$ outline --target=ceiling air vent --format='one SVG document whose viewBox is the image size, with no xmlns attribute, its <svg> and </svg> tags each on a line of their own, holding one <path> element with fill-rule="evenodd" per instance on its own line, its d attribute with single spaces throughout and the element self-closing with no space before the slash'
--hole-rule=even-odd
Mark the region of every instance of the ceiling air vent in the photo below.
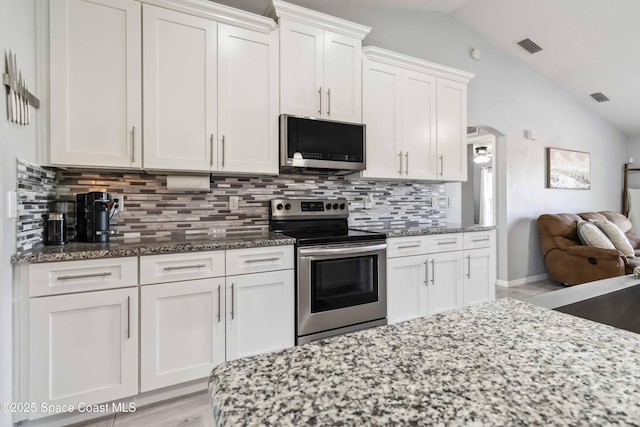
<svg viewBox="0 0 640 427">
<path fill-rule="evenodd" d="M 531 54 L 533 54 L 542 50 L 542 48 L 534 42 L 528 38 L 527 38 L 516 43 L 518 44 L 518 45 Z"/>
<path fill-rule="evenodd" d="M 609 98 L 604 95 L 604 94 L 600 92 L 596 92 L 589 95 L 591 97 L 596 101 L 599 102 L 604 102 L 609 101 Z"/>
</svg>

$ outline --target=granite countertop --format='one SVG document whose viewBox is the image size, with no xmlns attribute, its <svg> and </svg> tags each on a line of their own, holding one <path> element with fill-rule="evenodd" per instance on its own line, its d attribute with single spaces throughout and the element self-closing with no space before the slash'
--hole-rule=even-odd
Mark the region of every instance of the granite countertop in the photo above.
<svg viewBox="0 0 640 427">
<path fill-rule="evenodd" d="M 410 226 L 404 226 L 400 225 L 396 227 L 394 226 L 389 228 L 372 226 L 374 227 L 366 227 L 354 226 L 353 228 L 362 230 L 373 231 L 383 233 L 389 238 L 398 237 L 405 237 L 425 235 L 442 234 L 481 231 L 492 230 L 498 228 L 495 226 L 469 225 L 451 224 L 446 226 L 440 227 Z"/>
<path fill-rule="evenodd" d="M 176 239 L 169 236 L 150 238 L 138 238 L 106 243 L 84 243 L 74 242 L 61 246 L 39 246 L 31 250 L 14 255 L 11 260 L 13 264 L 26 263 L 35 263 L 76 260 L 146 255 L 233 249 L 285 245 L 291 245 L 295 243 L 295 239 L 276 233 L 266 232 L 245 233 L 233 235 L 210 236 L 194 235 L 187 238 Z"/>
<path fill-rule="evenodd" d="M 632 333 L 510 299 L 502 299 L 494 302 L 338 337 L 269 354 L 231 361 L 213 368 L 209 384 L 215 417 L 219 425 L 541 425 L 585 425 L 638 424 L 640 417 L 640 363 L 640 336 Z"/>
</svg>

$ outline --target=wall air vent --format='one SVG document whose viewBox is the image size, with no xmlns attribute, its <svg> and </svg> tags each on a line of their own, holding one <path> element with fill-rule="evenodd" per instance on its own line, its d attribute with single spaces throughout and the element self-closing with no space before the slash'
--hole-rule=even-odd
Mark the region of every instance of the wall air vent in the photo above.
<svg viewBox="0 0 640 427">
<path fill-rule="evenodd" d="M 537 44 L 528 38 L 527 38 L 516 43 L 518 45 L 531 54 L 533 54 L 542 50 L 542 48 Z"/>
<path fill-rule="evenodd" d="M 600 103 L 600 102 L 604 102 L 609 101 L 609 98 L 605 96 L 602 92 L 598 92 L 588 95 L 591 97 L 596 101 Z"/>
</svg>

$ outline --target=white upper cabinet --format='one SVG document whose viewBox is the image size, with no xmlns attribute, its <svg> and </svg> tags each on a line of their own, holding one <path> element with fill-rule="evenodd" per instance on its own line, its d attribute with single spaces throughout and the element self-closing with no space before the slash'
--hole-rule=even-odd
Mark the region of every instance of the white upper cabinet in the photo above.
<svg viewBox="0 0 640 427">
<path fill-rule="evenodd" d="M 263 34 L 219 23 L 218 32 L 218 121 L 219 171 L 228 172 L 278 174 L 278 96 L 278 33 Z"/>
<path fill-rule="evenodd" d="M 217 22 L 145 4 L 143 8 L 144 74 L 144 167 L 149 169 L 211 171 L 217 163 L 217 157 L 214 148 L 214 139 L 217 133 Z"/>
<path fill-rule="evenodd" d="M 302 116 L 319 117 L 338 121 L 362 123 L 361 93 L 361 48 L 362 40 L 371 29 L 367 27 L 287 3 L 277 0 L 273 0 L 271 16 L 279 18 L 280 30 L 280 83 L 281 87 L 280 106 L 280 113 Z"/>
<path fill-rule="evenodd" d="M 363 63 L 363 121 L 367 126 L 367 151 L 366 169 L 362 176 L 372 178 L 395 178 L 448 181 L 466 181 L 466 85 L 474 75 L 374 47 L 365 47 Z"/>
<path fill-rule="evenodd" d="M 132 0 L 57 0 L 50 2 L 50 163 L 54 165 L 76 166 L 117 167 L 141 167 L 141 26 L 140 3 Z"/>
</svg>

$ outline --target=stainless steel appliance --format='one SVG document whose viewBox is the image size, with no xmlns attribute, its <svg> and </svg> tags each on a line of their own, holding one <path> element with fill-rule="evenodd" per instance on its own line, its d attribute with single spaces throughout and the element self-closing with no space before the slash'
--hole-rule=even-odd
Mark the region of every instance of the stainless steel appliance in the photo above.
<svg viewBox="0 0 640 427">
<path fill-rule="evenodd" d="M 302 173 L 344 175 L 365 169 L 365 142 L 366 128 L 364 124 L 347 123 L 320 119 L 301 117 L 283 114 L 280 119 L 281 158 L 280 163 L 280 171 L 286 173 Z"/>
<path fill-rule="evenodd" d="M 348 203 L 346 199 L 305 199 L 301 200 L 280 199 L 271 201 L 270 218 L 270 230 L 296 238 L 296 343 L 301 344 L 328 337 L 386 324 L 387 304 L 386 295 L 386 236 L 379 233 L 350 229 L 348 225 Z"/>
<path fill-rule="evenodd" d="M 66 217 L 64 213 L 50 213 L 44 215 L 44 224 L 43 241 L 44 245 L 63 245 L 67 243 Z"/>
</svg>

